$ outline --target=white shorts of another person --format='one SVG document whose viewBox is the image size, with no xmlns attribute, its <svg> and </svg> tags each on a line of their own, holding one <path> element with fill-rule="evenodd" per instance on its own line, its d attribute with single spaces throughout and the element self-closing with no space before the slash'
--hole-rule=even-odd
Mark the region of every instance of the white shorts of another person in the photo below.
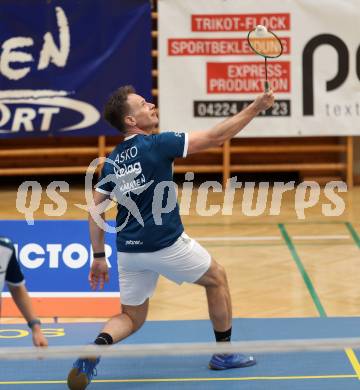
<svg viewBox="0 0 360 390">
<path fill-rule="evenodd" d="M 125 305 L 136 306 L 142 304 L 145 300 L 153 295 L 160 274 L 178 284 L 185 282 L 193 283 L 200 279 L 206 272 L 209 268 L 211 263 L 211 255 L 197 242 L 184 233 L 170 246 L 154 252 L 134 253 L 118 252 L 118 265 L 120 288 L 121 302 Z"/>
</svg>

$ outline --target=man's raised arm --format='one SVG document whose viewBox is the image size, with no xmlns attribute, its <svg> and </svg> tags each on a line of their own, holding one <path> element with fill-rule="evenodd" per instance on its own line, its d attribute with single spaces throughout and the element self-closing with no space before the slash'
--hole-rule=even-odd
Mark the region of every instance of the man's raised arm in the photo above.
<svg viewBox="0 0 360 390">
<path fill-rule="evenodd" d="M 188 154 L 200 152 L 212 147 L 220 146 L 226 141 L 232 138 L 244 128 L 245 128 L 248 123 L 262 111 L 271 107 L 274 102 L 274 97 L 272 91 L 260 95 L 247 107 L 235 115 L 221 122 L 208 130 L 192 132 L 189 136 Z"/>
</svg>

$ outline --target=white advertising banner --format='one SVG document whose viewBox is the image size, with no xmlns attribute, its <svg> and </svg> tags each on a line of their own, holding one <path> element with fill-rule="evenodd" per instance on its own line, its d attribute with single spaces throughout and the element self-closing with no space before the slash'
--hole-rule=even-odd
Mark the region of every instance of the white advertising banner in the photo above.
<svg viewBox="0 0 360 390">
<path fill-rule="evenodd" d="M 278 35 L 282 42 L 284 50 L 282 57 L 268 60 L 268 73 L 270 84 L 276 96 L 274 107 L 262 113 L 245 128 L 238 136 L 257 137 L 340 135 L 360 135 L 360 0 L 177 0 L 159 0 L 159 97 L 161 130 L 193 131 L 210 128 L 221 120 L 243 109 L 264 89 L 265 70 L 264 59 L 251 51 L 246 38 L 248 32 L 258 25 L 264 25 Z"/>
</svg>

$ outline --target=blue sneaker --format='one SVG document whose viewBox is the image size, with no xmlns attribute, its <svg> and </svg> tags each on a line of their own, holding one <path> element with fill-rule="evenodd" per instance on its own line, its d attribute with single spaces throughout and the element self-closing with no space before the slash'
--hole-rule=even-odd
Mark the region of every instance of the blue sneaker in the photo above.
<svg viewBox="0 0 360 390">
<path fill-rule="evenodd" d="M 90 383 L 94 376 L 97 376 L 97 372 L 96 368 L 101 358 L 92 359 L 86 358 L 80 358 L 75 361 L 71 370 L 68 375 L 67 383 L 70 390 L 84 390 Z"/>
<path fill-rule="evenodd" d="M 255 365 L 256 361 L 253 356 L 248 356 L 238 353 L 234 354 L 214 354 L 211 359 L 209 363 L 209 368 L 213 370 L 224 370 L 234 368 L 238 368 L 249 367 Z"/>
</svg>

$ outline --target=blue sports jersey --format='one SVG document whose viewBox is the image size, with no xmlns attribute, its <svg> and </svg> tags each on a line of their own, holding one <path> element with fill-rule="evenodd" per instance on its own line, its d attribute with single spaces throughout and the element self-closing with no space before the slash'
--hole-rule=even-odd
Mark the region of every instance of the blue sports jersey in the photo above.
<svg viewBox="0 0 360 390">
<path fill-rule="evenodd" d="M 16 256 L 14 247 L 10 239 L 4 237 L 0 237 L 0 294 L 3 289 L 5 280 L 9 285 L 18 285 L 24 283 L 24 277 L 22 273 L 18 262 Z"/>
<path fill-rule="evenodd" d="M 186 157 L 187 149 L 187 133 L 166 132 L 155 135 L 138 135 L 130 137 L 115 147 L 105 163 L 98 183 L 94 189 L 99 192 L 109 195 L 118 202 L 118 209 L 116 221 L 116 225 L 119 230 L 117 234 L 117 250 L 123 252 L 153 252 L 172 245 L 184 230 L 179 213 L 173 177 L 173 162 L 175 157 Z"/>
</svg>

